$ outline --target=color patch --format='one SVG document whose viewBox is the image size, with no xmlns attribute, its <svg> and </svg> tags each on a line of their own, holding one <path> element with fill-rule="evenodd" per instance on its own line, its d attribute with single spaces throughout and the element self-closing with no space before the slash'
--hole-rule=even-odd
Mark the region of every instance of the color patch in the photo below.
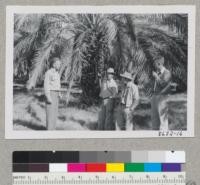
<svg viewBox="0 0 200 185">
<path fill-rule="evenodd" d="M 165 163 L 183 163 L 187 162 L 185 160 L 185 152 L 181 151 L 177 151 L 171 152 L 173 151 L 168 151 L 166 152 L 165 153 Z"/>
<path fill-rule="evenodd" d="M 177 163 L 163 163 L 162 166 L 162 171 L 165 172 L 180 172 L 181 170 L 181 164 Z"/>
<path fill-rule="evenodd" d="M 106 171 L 109 172 L 124 172 L 124 163 L 107 163 L 106 166 Z"/>
<path fill-rule="evenodd" d="M 15 151 L 17 152 L 13 152 L 13 163 L 74 163 L 79 162 L 79 152 L 75 151 L 58 151 L 54 152 L 50 151 Z"/>
<path fill-rule="evenodd" d="M 85 151 L 79 153 L 79 162 L 82 163 L 96 163 L 97 161 L 97 152 L 92 152 L 94 151 L 88 152 L 83 152 Z"/>
<path fill-rule="evenodd" d="M 29 172 L 29 164 L 13 164 L 13 172 Z"/>
<path fill-rule="evenodd" d="M 148 154 L 148 162 L 155 163 L 160 163 L 165 162 L 165 152 L 161 151 L 149 151 Z"/>
<path fill-rule="evenodd" d="M 29 172 L 49 172 L 49 164 L 29 164 Z"/>
<path fill-rule="evenodd" d="M 122 163 L 131 162 L 131 152 L 123 151 L 119 151 L 121 152 L 116 152 L 114 156 L 114 160 L 111 162 Z"/>
<path fill-rule="evenodd" d="M 84 163 L 69 163 L 67 166 L 68 172 L 86 172 L 86 164 Z"/>
<path fill-rule="evenodd" d="M 67 168 L 67 164 L 63 163 L 65 164 L 59 163 L 50 163 L 49 166 L 49 172 L 67 172 L 68 171 Z"/>
<path fill-rule="evenodd" d="M 162 168 L 161 167 L 161 163 L 144 163 L 144 171 L 147 172 L 161 172 Z"/>
<path fill-rule="evenodd" d="M 125 172 L 144 172 L 144 163 L 125 163 Z"/>
<path fill-rule="evenodd" d="M 86 164 L 86 171 L 89 172 L 106 172 L 106 163 L 90 163 Z"/>
<path fill-rule="evenodd" d="M 108 151 L 100 152 L 102 151 L 98 152 L 97 153 L 97 161 L 95 162 L 105 163 L 112 162 L 110 163 L 115 162 L 114 159 L 115 154 L 116 152 L 112 151 Z"/>
<path fill-rule="evenodd" d="M 148 162 L 148 152 L 146 151 L 133 151 L 132 153 L 131 162 L 140 163 L 144 162 Z"/>
</svg>

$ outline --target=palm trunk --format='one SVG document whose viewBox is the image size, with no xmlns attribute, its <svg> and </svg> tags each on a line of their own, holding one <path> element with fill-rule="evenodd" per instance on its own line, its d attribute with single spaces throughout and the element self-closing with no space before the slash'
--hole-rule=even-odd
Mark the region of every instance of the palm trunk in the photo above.
<svg viewBox="0 0 200 185">
<path fill-rule="evenodd" d="M 74 77 L 73 75 L 70 81 L 67 93 L 66 98 L 66 104 L 68 105 L 70 97 L 71 91 L 74 81 Z"/>
</svg>

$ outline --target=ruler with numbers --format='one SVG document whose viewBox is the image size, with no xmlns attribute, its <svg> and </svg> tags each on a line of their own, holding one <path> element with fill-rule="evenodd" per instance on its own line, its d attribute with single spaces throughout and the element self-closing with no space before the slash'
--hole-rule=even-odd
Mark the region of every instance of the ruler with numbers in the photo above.
<svg viewBox="0 0 200 185">
<path fill-rule="evenodd" d="M 185 151 L 55 151 L 18 151 L 13 153 L 13 164 L 12 177 L 13 175 L 12 184 L 15 185 L 146 185 L 150 184 L 155 185 L 185 185 L 185 174 L 184 170 L 185 156 Z"/>
<path fill-rule="evenodd" d="M 103 185 L 107 184 L 112 185 L 145 185 L 149 184 L 158 185 L 185 185 L 185 173 L 183 172 L 172 172 L 174 173 L 168 172 L 170 173 L 74 173 L 19 173 L 13 173 L 13 185 L 49 185 L 77 185 L 75 184 L 83 185 L 87 184 L 92 185 Z"/>
</svg>

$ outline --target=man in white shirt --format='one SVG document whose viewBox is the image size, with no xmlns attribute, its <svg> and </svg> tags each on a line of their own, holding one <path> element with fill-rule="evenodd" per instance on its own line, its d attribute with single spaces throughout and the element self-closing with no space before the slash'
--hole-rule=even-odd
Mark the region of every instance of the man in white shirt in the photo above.
<svg viewBox="0 0 200 185">
<path fill-rule="evenodd" d="M 98 128 L 100 130 L 113 130 L 115 129 L 114 118 L 114 100 L 118 92 L 118 88 L 117 84 L 113 78 L 114 76 L 114 70 L 113 68 L 109 68 L 107 71 L 107 73 L 106 78 L 101 81 L 100 84 L 101 89 L 100 94 L 101 99 L 102 97 L 102 104 L 100 112 L 99 111 Z"/>
<path fill-rule="evenodd" d="M 139 102 L 139 91 L 138 87 L 133 81 L 133 79 L 131 73 L 127 72 L 125 72 L 119 76 L 123 77 L 122 78 L 123 85 L 124 87 L 122 91 L 121 97 L 121 101 L 119 106 L 118 109 L 116 117 L 117 117 L 116 126 L 116 130 L 129 130 L 129 131 L 133 130 L 134 126 L 132 119 L 132 117 L 133 113 Z"/>
<path fill-rule="evenodd" d="M 61 64 L 61 62 L 59 58 L 53 58 L 51 68 L 45 73 L 44 88 L 45 95 L 46 99 L 46 116 L 47 130 L 54 130 L 56 129 L 56 125 L 58 110 L 59 99 L 60 91 L 60 86 L 61 88 L 60 81 L 60 76 L 59 72 Z"/>
<path fill-rule="evenodd" d="M 164 66 L 164 58 L 162 57 L 160 58 L 159 58 L 154 61 L 154 65 L 156 69 L 152 74 L 155 80 L 154 86 L 154 90 L 153 95 L 151 102 L 151 109 L 152 129 L 154 130 L 160 130 L 167 131 L 168 129 L 168 107 L 166 99 L 168 93 L 169 93 L 171 85 L 171 72 L 167 69 Z"/>
</svg>

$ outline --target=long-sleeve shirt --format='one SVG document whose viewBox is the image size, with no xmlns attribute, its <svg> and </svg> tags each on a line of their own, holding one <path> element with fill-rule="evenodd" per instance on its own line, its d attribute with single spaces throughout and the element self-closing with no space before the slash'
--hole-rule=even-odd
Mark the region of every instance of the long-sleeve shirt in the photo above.
<svg viewBox="0 0 200 185">
<path fill-rule="evenodd" d="M 125 104 L 125 107 L 130 108 L 134 103 L 135 102 L 139 100 L 139 93 L 138 86 L 136 85 L 132 82 L 128 82 L 125 88 L 122 92 L 121 98 L 121 102 L 124 106 Z"/>
<path fill-rule="evenodd" d="M 109 98 L 114 98 L 118 92 L 118 88 L 117 84 L 114 79 L 109 80 L 111 81 L 107 80 L 106 80 L 102 82 L 101 87 L 100 97 L 104 99 Z"/>
<path fill-rule="evenodd" d="M 50 97 L 50 91 L 54 90 L 55 91 L 59 91 L 61 86 L 60 83 L 60 76 L 58 72 L 53 68 L 49 69 L 45 74 L 44 85 L 44 89 L 46 97 Z"/>
</svg>

